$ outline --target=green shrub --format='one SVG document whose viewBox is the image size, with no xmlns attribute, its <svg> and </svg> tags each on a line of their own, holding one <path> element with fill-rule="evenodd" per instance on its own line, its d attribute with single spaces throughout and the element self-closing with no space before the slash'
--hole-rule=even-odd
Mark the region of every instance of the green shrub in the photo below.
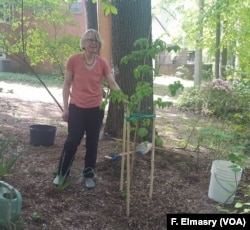
<svg viewBox="0 0 250 230">
<path fill-rule="evenodd" d="M 181 96 L 179 96 L 175 104 L 175 105 L 177 108 L 186 111 L 184 110 L 197 111 L 201 111 L 202 109 L 203 102 L 201 97 L 200 96 L 200 92 L 199 88 L 195 87 L 191 87 L 189 88 L 185 88 Z"/>
<path fill-rule="evenodd" d="M 191 74 L 190 70 L 186 67 L 183 65 L 181 66 L 179 66 L 177 67 L 175 76 L 183 79 L 189 79 Z"/>
<path fill-rule="evenodd" d="M 235 137 L 231 140 L 231 145 L 239 145 L 245 147 L 244 153 L 249 155 L 250 147 L 250 126 L 249 128 L 250 120 L 250 91 L 248 86 L 238 82 L 232 85 L 225 81 L 221 80 L 216 80 L 205 84 L 200 87 L 201 88 L 196 87 L 186 88 L 175 104 L 176 107 L 181 110 L 188 110 L 198 112 L 204 114 L 208 116 L 212 116 L 221 117 L 226 119 L 228 124 L 231 127 L 230 134 Z"/>
<path fill-rule="evenodd" d="M 12 168 L 16 162 L 17 160 L 20 156 L 20 154 L 14 153 L 10 154 L 8 153 L 8 149 L 10 141 L 6 140 L 4 140 L 0 142 L 0 178 L 6 175 Z"/>
<path fill-rule="evenodd" d="M 218 117 L 227 117 L 231 114 L 240 113 L 244 114 L 245 112 L 249 113 L 250 107 L 250 96 L 249 89 L 239 84 L 230 85 L 229 82 L 218 79 L 213 81 L 205 84 L 200 87 L 196 87 L 186 88 L 175 104 L 178 109 L 185 110 L 197 111 L 206 115 L 214 115 Z"/>
</svg>

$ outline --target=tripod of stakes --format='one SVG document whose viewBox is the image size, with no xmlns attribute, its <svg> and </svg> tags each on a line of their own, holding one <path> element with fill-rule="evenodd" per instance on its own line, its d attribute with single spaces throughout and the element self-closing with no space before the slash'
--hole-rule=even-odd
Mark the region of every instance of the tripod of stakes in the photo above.
<svg viewBox="0 0 250 230">
<path fill-rule="evenodd" d="M 151 160 L 150 181 L 149 197 L 151 200 L 153 191 L 154 167 L 155 149 L 155 116 L 156 118 L 155 111 L 155 107 L 154 107 L 152 115 L 144 114 L 132 114 L 132 117 L 129 110 L 127 109 L 124 115 L 123 130 L 122 148 L 121 159 L 121 168 L 120 187 L 120 191 L 123 191 L 124 178 L 125 160 L 126 158 L 126 170 L 127 168 L 126 175 L 126 214 L 128 218 L 130 214 L 130 198 L 131 176 L 131 165 L 133 165 L 133 161 L 134 159 L 133 154 L 132 157 L 132 161 L 129 156 L 134 153 L 131 151 L 130 142 L 130 122 L 133 120 L 137 119 L 150 118 L 153 120 L 152 129 L 152 143 Z"/>
</svg>

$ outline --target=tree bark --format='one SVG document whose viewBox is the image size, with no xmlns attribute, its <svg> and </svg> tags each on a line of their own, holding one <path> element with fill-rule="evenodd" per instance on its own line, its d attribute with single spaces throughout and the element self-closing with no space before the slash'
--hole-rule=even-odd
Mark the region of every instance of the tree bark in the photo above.
<svg viewBox="0 0 250 230">
<path fill-rule="evenodd" d="M 128 64 L 121 64 L 121 58 L 129 54 L 135 50 L 134 42 L 140 38 L 148 38 L 150 42 L 152 41 L 151 30 L 151 0 L 135 0 L 131 1 L 125 0 L 115 0 L 114 3 L 118 10 L 118 15 L 112 15 L 112 58 L 115 77 L 123 92 L 125 94 L 129 96 L 133 95 L 135 91 L 137 82 L 133 74 L 134 69 L 140 64 L 145 60 L 129 62 Z M 110 103 L 107 118 L 105 131 L 111 135 L 118 138 L 122 137 L 122 131 L 124 116 L 124 111 L 122 106 L 113 104 Z M 141 105 L 140 111 L 136 111 L 139 113 L 152 114 L 153 108 L 153 95 L 144 99 Z M 143 80 L 150 83 L 153 88 L 153 76 L 147 75 Z M 152 66 L 152 60 L 147 58 L 146 63 Z"/>
<path fill-rule="evenodd" d="M 88 30 L 89 29 L 94 29 L 98 31 L 98 25 L 97 8 L 97 4 L 92 3 L 92 0 L 85 0 L 86 19 L 85 17 Z"/>
</svg>

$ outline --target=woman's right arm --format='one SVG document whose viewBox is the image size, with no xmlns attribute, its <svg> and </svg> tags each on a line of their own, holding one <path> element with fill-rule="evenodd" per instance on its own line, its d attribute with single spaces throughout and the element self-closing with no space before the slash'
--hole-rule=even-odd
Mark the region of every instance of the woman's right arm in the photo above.
<svg viewBox="0 0 250 230">
<path fill-rule="evenodd" d="M 67 122 L 68 121 L 69 105 L 69 98 L 71 86 L 72 79 L 73 77 L 73 73 L 70 71 L 66 70 L 65 76 L 64 79 L 63 89 L 62 93 L 63 97 L 63 103 L 64 109 L 62 115 L 63 120 Z"/>
</svg>

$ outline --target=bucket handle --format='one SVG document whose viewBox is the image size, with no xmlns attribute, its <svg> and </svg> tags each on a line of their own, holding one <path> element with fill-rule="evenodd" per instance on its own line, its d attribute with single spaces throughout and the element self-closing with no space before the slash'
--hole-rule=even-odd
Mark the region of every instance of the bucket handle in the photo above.
<svg viewBox="0 0 250 230">
<path fill-rule="evenodd" d="M 21 198 L 20 197 L 18 193 L 17 195 L 16 189 L 11 185 L 3 181 L 0 181 L 0 184 L 4 186 L 10 191 L 14 191 L 16 196 L 17 202 L 19 198 L 21 203 Z M 16 209 L 16 213 L 18 213 L 18 205 L 16 206 L 17 208 Z"/>
<path fill-rule="evenodd" d="M 236 189 L 233 193 L 223 186 L 219 181 L 217 177 L 216 173 L 214 173 L 215 178 L 217 183 L 226 191 L 231 194 L 224 203 L 226 203 L 232 196 L 236 194 Z M 236 184 L 237 186 L 237 181 Z"/>
</svg>

